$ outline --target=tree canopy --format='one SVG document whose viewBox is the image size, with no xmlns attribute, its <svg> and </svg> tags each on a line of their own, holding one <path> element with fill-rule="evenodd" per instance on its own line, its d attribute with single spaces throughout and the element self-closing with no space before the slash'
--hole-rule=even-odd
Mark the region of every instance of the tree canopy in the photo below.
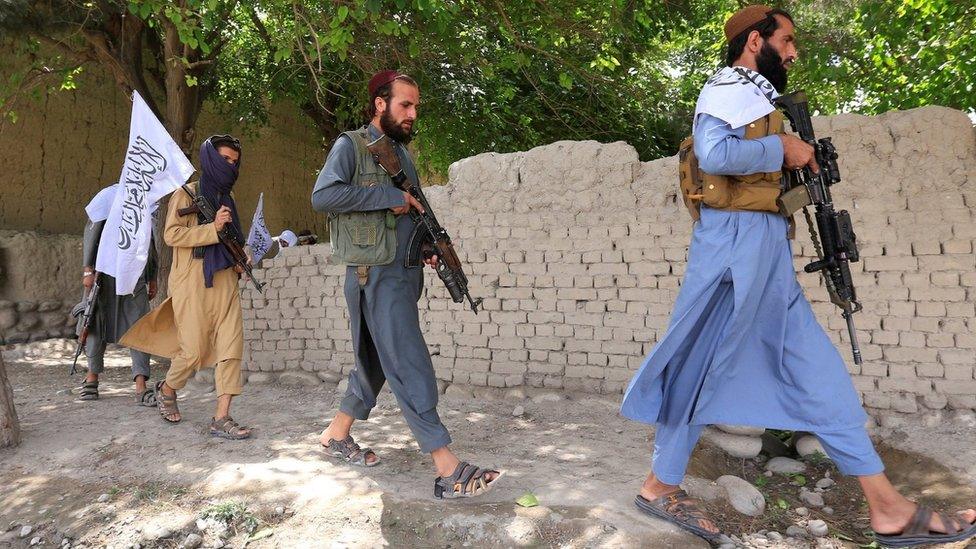
<svg viewBox="0 0 976 549">
<path fill-rule="evenodd" d="M 250 125 L 264 125 L 270 105 L 283 99 L 298 105 L 326 141 L 362 122 L 366 79 L 376 70 L 394 67 L 415 77 L 422 87 L 422 112 L 416 144 L 423 169 L 442 173 L 450 162 L 479 152 L 519 150 L 561 139 L 627 140 L 647 159 L 671 154 L 688 129 L 695 100 L 703 81 L 720 66 L 724 47 L 721 30 L 726 18 L 744 3 L 733 0 L 537 0 L 522 2 L 498 0 L 366 0 L 361 2 L 309 0 L 131 0 L 124 4 L 111 0 L 13 0 L 0 9 L 0 33 L 32 56 L 32 76 L 60 76 L 53 84 L 71 89 L 74 76 L 88 64 L 99 63 L 124 87 L 141 90 L 168 105 L 176 100 L 183 110 L 209 100 L 216 110 Z M 809 91 L 813 108 L 821 113 L 856 112 L 870 114 L 936 103 L 972 112 L 976 106 L 976 3 L 947 0 L 788 0 L 778 3 L 796 19 L 801 56 L 791 76 L 791 87 Z M 194 117 L 167 106 L 164 114 L 173 130 L 191 130 Z M 4 95 L 30 87 L 31 73 L 9 76 Z"/>
</svg>

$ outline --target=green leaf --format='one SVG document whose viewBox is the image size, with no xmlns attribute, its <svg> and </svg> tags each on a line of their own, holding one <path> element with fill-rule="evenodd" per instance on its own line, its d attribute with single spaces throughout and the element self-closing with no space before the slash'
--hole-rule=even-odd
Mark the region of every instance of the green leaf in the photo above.
<svg viewBox="0 0 976 549">
<path fill-rule="evenodd" d="M 516 500 L 516 504 L 522 507 L 526 507 L 526 508 L 538 506 L 539 502 L 536 496 L 532 493 L 528 492 Z"/>
<path fill-rule="evenodd" d="M 571 76 L 564 72 L 559 73 L 559 82 L 560 86 L 568 90 L 572 88 L 573 84 L 573 80 Z"/>
<path fill-rule="evenodd" d="M 343 5 L 338 8 L 337 12 L 337 16 L 340 23 L 345 21 L 349 14 L 349 8 L 345 5 Z"/>
<path fill-rule="evenodd" d="M 185 79 L 186 83 L 189 87 L 193 87 L 197 85 L 198 81 L 197 77 L 190 75 L 185 75 Z"/>
<path fill-rule="evenodd" d="M 789 506 L 787 502 L 783 499 L 782 498 L 778 498 L 776 502 L 776 506 L 780 509 L 784 510 L 788 508 Z"/>
</svg>

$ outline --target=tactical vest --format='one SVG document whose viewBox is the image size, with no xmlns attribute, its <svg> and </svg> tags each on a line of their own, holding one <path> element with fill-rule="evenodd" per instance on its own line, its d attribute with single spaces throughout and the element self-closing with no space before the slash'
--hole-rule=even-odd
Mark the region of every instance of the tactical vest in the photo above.
<svg viewBox="0 0 976 549">
<path fill-rule="evenodd" d="M 762 211 L 779 213 L 780 209 L 777 203 L 781 190 L 782 171 L 744 175 L 719 175 L 707 174 L 701 170 L 694 152 L 693 137 L 689 136 L 679 146 L 679 183 L 682 198 L 693 220 L 697 221 L 700 217 L 700 208 L 702 204 L 714 209 L 740 211 Z M 756 139 L 785 132 L 782 112 L 775 111 L 747 125 L 745 129 L 744 139 Z"/>
<path fill-rule="evenodd" d="M 367 266 L 386 265 L 392 263 L 395 258 L 397 246 L 396 229 L 396 216 L 389 210 L 366 211 L 330 214 L 329 219 L 330 242 L 333 250 L 332 259 L 335 263 L 356 266 Z M 350 184 L 362 187 L 393 186 L 392 180 L 373 159 L 366 147 L 369 139 L 368 131 L 365 127 L 361 129 L 342 133 L 354 142 L 356 153 L 356 164 L 355 173 Z"/>
</svg>

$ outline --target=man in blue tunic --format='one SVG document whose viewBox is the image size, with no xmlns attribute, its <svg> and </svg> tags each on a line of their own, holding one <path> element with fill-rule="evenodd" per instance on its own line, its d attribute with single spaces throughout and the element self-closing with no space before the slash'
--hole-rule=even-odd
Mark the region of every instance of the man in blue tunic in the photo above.
<svg viewBox="0 0 976 549">
<path fill-rule="evenodd" d="M 320 173 L 312 195 L 313 208 L 328 213 L 334 261 L 348 265 L 344 291 L 349 311 L 356 363 L 337 414 L 319 438 L 322 445 L 335 456 L 364 467 L 379 465 L 379 458 L 372 450 L 360 447 L 349 434 L 353 421 L 367 419 L 382 386 L 387 381 L 422 452 L 430 453 L 439 476 L 435 479 L 434 494 L 440 498 L 467 497 L 483 494 L 495 484 L 501 473 L 460 461 L 448 447 L 452 440 L 436 411 L 438 393 L 432 362 L 420 329 L 417 304 L 423 288 L 423 268 L 405 266 L 409 238 L 415 226 L 409 209 L 422 210 L 422 206 L 408 193 L 398 189 L 366 149 L 367 144 L 385 135 L 392 139 L 405 174 L 419 186 L 419 180 L 406 144 L 410 141 L 420 99 L 419 87 L 411 77 L 392 71 L 380 71 L 368 83 L 370 122 L 360 129 L 343 133 L 335 142 Z M 434 255 L 426 262 L 435 267 L 437 259 Z"/>
<path fill-rule="evenodd" d="M 965 539 L 976 534 L 976 511 L 970 509 L 951 515 L 932 512 L 901 496 L 890 483 L 864 426 L 866 418 L 841 357 L 817 322 L 796 278 L 789 241 L 793 224 L 776 212 L 782 170 L 806 167 L 818 171 L 812 146 L 783 132 L 783 118 L 771 101 L 786 88 L 787 72 L 797 57 L 793 21 L 788 13 L 765 6 L 747 6 L 726 22 L 727 65 L 709 79 L 698 98 L 693 126 L 693 154 L 704 179 L 700 194 L 686 197 L 696 218 L 686 272 L 668 329 L 630 383 L 620 412 L 633 420 L 657 424 L 652 469 L 634 503 L 647 514 L 670 521 L 706 539 L 718 540 L 720 530 L 679 486 L 703 426 L 713 424 L 738 424 L 815 433 L 841 473 L 858 477 L 869 506 L 872 528 L 885 545 L 905 546 Z"/>
</svg>

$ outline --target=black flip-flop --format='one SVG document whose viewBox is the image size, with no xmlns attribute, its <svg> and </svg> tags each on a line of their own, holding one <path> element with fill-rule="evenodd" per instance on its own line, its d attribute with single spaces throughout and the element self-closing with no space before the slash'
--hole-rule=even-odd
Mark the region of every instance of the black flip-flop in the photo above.
<svg viewBox="0 0 976 549">
<path fill-rule="evenodd" d="M 875 539 L 882 546 L 888 548 L 900 548 L 934 544 L 942 544 L 962 541 L 976 536 L 976 523 L 968 523 L 957 515 L 949 515 L 938 511 L 934 512 L 930 509 L 919 505 L 908 525 L 901 533 L 888 535 L 876 534 Z M 934 533 L 929 530 L 929 525 L 933 514 L 937 515 L 946 529 L 951 529 L 954 533 Z M 967 523 L 969 527 L 964 527 Z"/>
<path fill-rule="evenodd" d="M 653 500 L 648 500 L 640 495 L 635 497 L 635 504 L 639 510 L 653 517 L 667 521 L 710 542 L 716 542 L 722 538 L 721 532 L 711 532 L 696 524 L 703 520 L 713 521 L 699 508 L 696 501 L 683 490 L 679 490 Z"/>
</svg>

